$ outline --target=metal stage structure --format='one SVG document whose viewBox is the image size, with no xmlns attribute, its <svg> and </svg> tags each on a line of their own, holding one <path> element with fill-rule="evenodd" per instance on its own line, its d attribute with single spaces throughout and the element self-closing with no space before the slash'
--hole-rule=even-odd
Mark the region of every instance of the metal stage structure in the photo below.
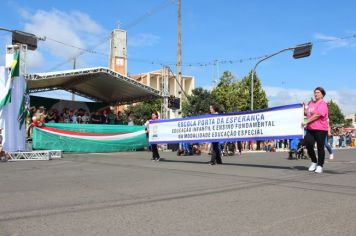
<svg viewBox="0 0 356 236">
<path fill-rule="evenodd" d="M 30 94 L 31 93 L 55 90 L 64 90 L 85 97 L 94 101 L 99 101 L 117 105 L 137 102 L 159 98 L 163 96 L 161 92 L 153 88 L 128 77 L 122 75 L 114 71 L 104 67 L 92 68 L 76 69 L 63 71 L 43 73 L 38 73 L 26 75 L 27 83 Z"/>
<path fill-rule="evenodd" d="M 47 160 L 58 159 L 62 158 L 62 151 L 60 150 L 43 150 L 39 151 L 19 152 L 8 152 L 7 155 L 9 159 L 7 160 L 10 161 L 15 161 L 34 160 Z"/>
<path fill-rule="evenodd" d="M 55 90 L 64 90 L 85 97 L 94 101 L 98 101 L 114 105 L 118 105 L 137 102 L 147 100 L 156 99 L 165 95 L 162 92 L 145 85 L 135 80 L 120 74 L 107 68 L 101 67 L 93 68 L 76 69 L 63 71 L 44 73 L 40 73 L 25 75 L 28 88 L 30 93 Z M 62 151 L 58 150 L 41 150 L 43 151 L 21 152 L 8 153 L 9 161 L 36 160 L 50 160 L 62 157 Z"/>
</svg>

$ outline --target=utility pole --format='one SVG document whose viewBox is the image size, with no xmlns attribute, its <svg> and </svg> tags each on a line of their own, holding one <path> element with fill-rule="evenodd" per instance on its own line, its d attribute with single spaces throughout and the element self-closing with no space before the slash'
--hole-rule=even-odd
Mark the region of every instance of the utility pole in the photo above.
<svg viewBox="0 0 356 236">
<path fill-rule="evenodd" d="M 73 62 L 73 69 L 76 69 L 76 57 L 74 57 Z M 75 101 L 75 95 L 72 90 L 72 101 Z"/>
<path fill-rule="evenodd" d="M 169 67 L 167 66 L 163 66 L 162 71 L 162 87 L 163 99 L 163 103 L 161 109 L 161 115 L 162 119 L 169 119 L 169 110 L 168 106 L 169 88 Z"/>
<path fill-rule="evenodd" d="M 182 89 L 183 84 L 182 75 L 182 60 L 181 41 L 181 0 L 179 0 L 177 1 L 178 5 L 178 10 L 177 14 L 178 18 L 177 37 L 177 60 L 176 65 L 177 81 L 180 85 L 181 86 L 176 85 L 176 88 L 178 92 L 178 97 L 180 98 L 180 102 L 182 102 L 182 95 L 183 91 L 180 91 L 180 87 Z"/>
</svg>

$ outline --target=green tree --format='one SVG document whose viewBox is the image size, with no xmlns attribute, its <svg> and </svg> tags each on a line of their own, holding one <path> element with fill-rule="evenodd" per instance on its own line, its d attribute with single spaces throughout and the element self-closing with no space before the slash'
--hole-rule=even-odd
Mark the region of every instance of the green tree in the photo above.
<svg viewBox="0 0 356 236">
<path fill-rule="evenodd" d="M 345 118 L 341 111 L 341 110 L 337 104 L 331 100 L 327 103 L 328 107 L 329 117 L 329 122 L 331 127 L 340 126 L 344 125 L 345 123 Z"/>
<path fill-rule="evenodd" d="M 160 112 L 162 103 L 164 101 L 161 99 L 156 99 L 156 100 L 140 102 L 133 105 L 128 106 L 125 110 L 125 122 L 127 122 L 127 118 L 129 114 L 133 115 L 136 119 L 135 118 L 134 122 L 136 125 L 143 125 L 146 121 L 150 119 L 151 117 L 152 112 L 155 111 Z"/>
<path fill-rule="evenodd" d="M 209 113 L 209 105 L 214 104 L 218 106 L 220 111 L 231 112 L 250 110 L 250 86 L 251 82 L 250 79 L 251 73 L 240 81 L 236 80 L 232 73 L 226 70 L 221 77 L 216 87 L 210 92 L 202 88 L 197 88 L 192 91 L 192 95 L 188 96 L 186 100 L 183 101 L 182 106 L 182 110 L 183 116 L 194 116 Z M 261 83 L 257 76 L 254 77 L 254 108 L 259 109 L 268 108 L 268 100 L 265 92 L 262 88 Z"/>
<path fill-rule="evenodd" d="M 237 92 L 239 87 L 239 83 L 232 74 L 231 72 L 227 71 L 225 71 L 221 77 L 217 86 L 212 90 L 212 94 L 214 101 L 222 107 L 223 111 L 228 112 L 234 112 L 239 111 L 239 98 Z"/>
<path fill-rule="evenodd" d="M 185 117 L 190 116 L 194 116 L 198 115 L 207 114 L 209 113 L 209 107 L 214 101 L 211 92 L 207 90 L 200 87 L 199 87 L 192 90 L 192 94 L 187 97 L 182 103 L 182 115 Z"/>
<path fill-rule="evenodd" d="M 252 71 L 250 71 L 249 75 L 245 76 L 241 81 L 238 88 L 237 95 L 239 99 L 239 111 L 251 110 L 251 81 Z M 265 92 L 262 87 L 261 82 L 255 72 L 254 77 L 254 97 L 253 95 L 254 101 L 254 109 L 261 109 L 268 108 L 268 99 Z"/>
</svg>

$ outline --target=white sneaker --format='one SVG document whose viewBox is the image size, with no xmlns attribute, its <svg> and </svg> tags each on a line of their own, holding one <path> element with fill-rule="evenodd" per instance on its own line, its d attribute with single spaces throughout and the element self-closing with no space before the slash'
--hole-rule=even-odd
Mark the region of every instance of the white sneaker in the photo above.
<svg viewBox="0 0 356 236">
<path fill-rule="evenodd" d="M 319 166 L 317 166 L 315 172 L 316 173 L 322 173 L 323 171 L 323 167 Z"/>
<path fill-rule="evenodd" d="M 315 171 L 317 166 L 317 164 L 312 162 L 308 170 L 309 171 Z"/>
<path fill-rule="evenodd" d="M 330 154 L 329 159 L 332 160 L 334 159 L 334 155 L 332 154 Z"/>
</svg>

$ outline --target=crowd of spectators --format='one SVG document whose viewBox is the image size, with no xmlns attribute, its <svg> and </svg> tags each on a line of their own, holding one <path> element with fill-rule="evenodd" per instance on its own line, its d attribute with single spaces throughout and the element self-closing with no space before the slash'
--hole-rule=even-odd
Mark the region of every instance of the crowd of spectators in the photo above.
<svg viewBox="0 0 356 236">
<path fill-rule="evenodd" d="M 257 151 L 276 152 L 288 150 L 291 148 L 291 144 L 292 140 L 290 139 L 286 139 L 282 140 L 276 140 L 254 141 L 242 141 L 241 144 L 243 152 L 250 151 Z M 348 148 L 353 146 L 352 142 L 356 137 L 356 130 L 352 131 L 346 131 L 341 128 L 339 129 L 335 129 L 332 131 L 332 135 L 328 140 L 329 144 L 334 148 Z M 210 147 L 209 143 L 200 145 L 200 149 L 204 152 L 210 152 Z M 221 143 L 221 149 L 227 148 L 225 144 L 224 143 Z M 235 150 L 237 150 L 237 142 L 234 142 L 236 146 Z"/>
<path fill-rule="evenodd" d="M 39 108 L 31 107 L 27 122 L 27 139 L 31 141 L 32 135 L 32 126 L 41 126 L 45 123 L 60 123 L 83 124 L 90 124 L 127 125 L 134 125 L 135 117 L 130 114 L 124 114 L 121 112 L 115 112 L 109 109 L 97 110 L 99 111 L 91 112 L 81 108 L 79 109 L 74 109 L 64 108 L 61 113 L 56 109 L 52 109 L 46 110 L 43 106 L 37 107 Z"/>
<path fill-rule="evenodd" d="M 60 112 L 56 109 L 51 109 L 47 110 L 42 106 L 37 109 L 33 107 L 31 110 L 30 115 L 31 123 L 34 119 L 38 121 L 42 120 L 46 123 L 61 123 L 84 124 L 119 124 L 134 125 L 135 117 L 130 114 L 126 115 L 119 111 L 117 113 L 109 109 L 105 109 L 96 111 L 91 113 L 86 110 L 81 108 L 77 109 L 73 109 L 65 108 Z"/>
<path fill-rule="evenodd" d="M 351 131 L 353 130 L 348 131 L 342 128 L 337 128 L 332 130 L 332 135 L 329 139 L 328 141 L 330 145 L 334 148 L 344 148 L 351 147 L 352 145 L 352 140 L 356 138 L 356 130 Z"/>
<path fill-rule="evenodd" d="M 351 130 L 347 131 L 347 129 L 341 128 L 336 128 L 332 130 L 331 135 L 328 139 L 329 144 L 334 148 L 346 148 L 351 147 L 353 146 L 352 142 L 356 137 L 356 130 Z M 264 141 L 258 145 L 258 142 L 252 142 L 252 145 L 247 145 L 247 148 L 244 149 L 246 150 L 264 150 L 268 152 L 277 151 L 286 149 L 290 149 L 291 144 L 291 140 L 284 139 L 286 140 L 270 140 Z M 242 145 L 245 146 L 246 148 L 246 145 Z"/>
</svg>

